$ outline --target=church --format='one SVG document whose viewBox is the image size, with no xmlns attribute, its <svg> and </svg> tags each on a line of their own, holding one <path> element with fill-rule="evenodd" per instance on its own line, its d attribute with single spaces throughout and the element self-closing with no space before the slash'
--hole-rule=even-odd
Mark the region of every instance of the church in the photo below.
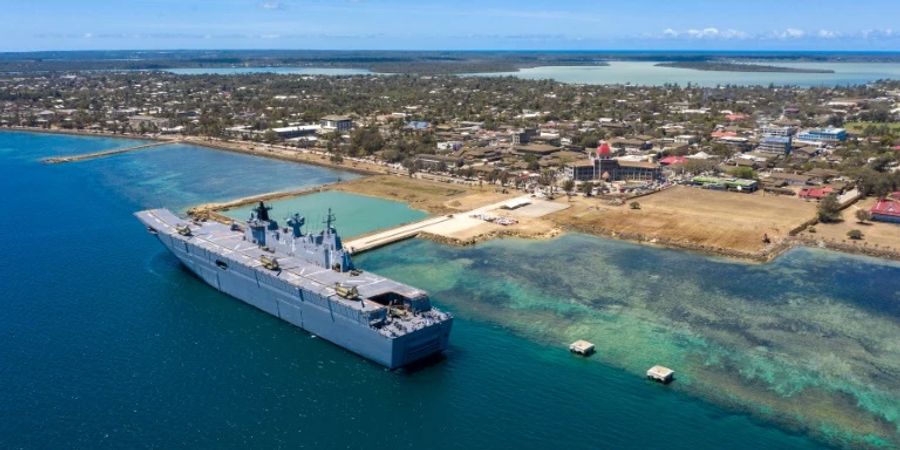
<svg viewBox="0 0 900 450">
<path fill-rule="evenodd" d="M 566 176 L 576 181 L 604 181 L 608 182 L 619 181 L 657 181 L 661 176 L 661 169 L 659 165 L 653 162 L 620 160 L 612 158 L 612 150 L 607 142 L 602 141 L 595 152 L 591 154 L 587 160 L 577 161 L 565 167 Z"/>
</svg>

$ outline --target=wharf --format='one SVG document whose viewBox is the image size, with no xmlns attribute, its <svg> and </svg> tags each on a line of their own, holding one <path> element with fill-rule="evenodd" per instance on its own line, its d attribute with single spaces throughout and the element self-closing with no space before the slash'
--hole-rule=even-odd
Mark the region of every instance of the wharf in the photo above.
<svg viewBox="0 0 900 450">
<path fill-rule="evenodd" d="M 43 162 L 47 164 L 57 164 L 84 161 L 136 151 L 149 148 L 178 143 L 181 141 L 174 140 L 172 141 L 162 141 L 128 147 L 83 154 L 44 158 Z"/>
<path fill-rule="evenodd" d="M 486 222 L 476 217 L 485 215 L 491 211 L 498 210 L 511 201 L 535 201 L 528 196 L 523 196 L 510 200 L 508 199 L 468 211 L 434 217 L 356 238 L 344 242 L 344 246 L 353 255 L 417 236 L 421 233 L 426 233 L 437 236 L 452 237 L 455 233 L 476 227 Z"/>
</svg>

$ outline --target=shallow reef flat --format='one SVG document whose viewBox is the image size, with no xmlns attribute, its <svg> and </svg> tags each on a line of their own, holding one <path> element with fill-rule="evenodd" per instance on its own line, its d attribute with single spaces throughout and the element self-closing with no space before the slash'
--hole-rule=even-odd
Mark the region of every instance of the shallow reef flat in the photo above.
<svg viewBox="0 0 900 450">
<path fill-rule="evenodd" d="M 598 354 L 592 360 L 640 374 L 655 363 L 675 368 L 679 376 L 673 388 L 815 435 L 831 443 L 849 447 L 892 447 L 900 444 L 900 322 L 900 264 L 812 249 L 795 249 L 770 264 L 755 265 L 573 234 L 549 241 L 498 240 L 467 248 L 453 248 L 422 241 L 409 241 L 359 258 L 364 267 L 413 284 L 428 286 L 438 302 L 448 304 L 466 316 L 483 318 L 527 336 L 562 347 L 579 338 L 596 343 Z"/>
</svg>

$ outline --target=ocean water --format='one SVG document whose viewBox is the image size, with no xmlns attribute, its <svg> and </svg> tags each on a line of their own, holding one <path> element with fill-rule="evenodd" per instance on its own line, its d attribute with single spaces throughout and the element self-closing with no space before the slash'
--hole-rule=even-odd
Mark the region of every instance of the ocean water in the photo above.
<svg viewBox="0 0 900 450">
<path fill-rule="evenodd" d="M 678 84 L 683 86 L 689 83 L 710 88 L 719 85 L 790 85 L 804 87 L 850 85 L 863 84 L 882 79 L 900 79 L 900 63 L 793 63 L 775 64 L 791 67 L 834 70 L 834 73 L 768 73 L 703 71 L 692 69 L 658 67 L 656 62 L 613 61 L 607 66 L 546 66 L 522 69 L 516 72 L 470 74 L 480 76 L 512 76 L 528 79 L 551 79 L 566 83 L 589 84 L 628 84 L 658 86 L 665 84 Z"/>
<path fill-rule="evenodd" d="M 460 249 L 420 240 L 393 245 L 389 251 L 362 255 L 355 261 L 363 267 L 414 285 L 428 286 L 432 294 L 462 317 L 478 317 L 559 350 L 576 339 L 587 339 L 597 345 L 597 355 L 585 364 L 615 366 L 637 377 L 655 363 L 675 368 L 678 380 L 671 388 L 815 434 L 822 439 L 851 446 L 868 445 L 894 447 L 900 442 L 900 264 L 812 249 L 795 249 L 771 264 L 756 265 L 574 234 L 549 241 L 500 240 Z"/>
<path fill-rule="evenodd" d="M 834 426 L 811 429 L 789 415 L 764 414 L 747 407 L 746 392 L 757 393 L 760 406 L 771 392 L 806 407 L 811 389 L 843 389 L 843 401 L 815 403 L 838 418 L 857 413 L 865 426 L 876 410 L 887 417 L 897 395 L 897 265 L 815 251 L 797 251 L 770 266 L 754 266 L 574 235 L 547 242 L 504 240 L 461 249 L 415 239 L 359 256 L 361 267 L 414 283 L 433 292 L 435 303 L 457 314 L 451 346 L 444 360 L 415 370 L 388 371 L 211 289 L 181 267 L 131 215 L 137 209 L 159 206 L 183 208 L 195 202 L 272 191 L 287 183 L 270 177 L 272 161 L 194 148 L 161 148 L 86 162 L 48 166 L 37 163 L 48 136 L 1 134 L 0 155 L 0 186 L 6 194 L 0 226 L 0 278 L 4 294 L 0 302 L 0 448 L 192 447 L 397 448 L 772 448 L 811 449 L 852 442 Z M 679 381 L 666 387 L 645 381 L 640 373 L 649 362 L 669 364 L 679 371 Z M 590 360 L 569 355 L 564 346 L 573 336 L 595 339 L 601 352 Z M 751 379 L 744 392 L 729 385 L 713 396 L 706 389 L 724 384 L 711 378 L 727 363 L 735 380 Z M 279 162 L 297 173 L 296 184 L 348 175 Z M 736 331 L 751 326 L 771 340 L 750 353 Z M 881 426 L 859 428 L 871 443 L 889 446 L 894 441 L 869 436 L 897 423 L 889 416 Z M 825 361 L 832 377 L 808 378 L 803 366 Z M 788 357 L 803 352 L 810 358 L 784 373 Z M 788 348 L 791 334 L 800 336 L 797 348 L 824 337 L 815 349 Z M 241 167 L 224 184 L 218 168 Z M 68 136 L 67 148 L 92 145 Z"/>
<path fill-rule="evenodd" d="M 277 220 L 282 220 L 294 213 L 299 213 L 307 219 L 304 232 L 324 229 L 324 219 L 330 207 L 336 219 L 336 228 L 345 240 L 353 237 L 389 227 L 421 220 L 429 216 L 426 212 L 410 208 L 406 203 L 341 192 L 325 191 L 266 203 L 272 207 L 271 217 Z M 240 220 L 247 220 L 255 204 L 223 212 L 227 216 Z"/>
<path fill-rule="evenodd" d="M 106 185 L 119 187 L 118 193 L 136 203 L 150 207 L 165 207 L 180 210 L 205 202 L 229 200 L 255 194 L 287 190 L 353 179 L 360 176 L 354 173 L 298 164 L 287 164 L 275 160 L 231 153 L 185 144 L 173 144 L 120 155 L 77 163 L 94 172 Z M 66 172 L 81 169 L 71 163 L 51 166 Z"/>
<path fill-rule="evenodd" d="M 149 142 L 143 140 L 59 134 L 43 134 L 37 135 L 30 132 L 8 131 L 0 131 L 0 157 L 5 161 L 14 161 L 18 162 L 36 160 L 49 157 L 89 153 L 141 145 Z"/>
</svg>

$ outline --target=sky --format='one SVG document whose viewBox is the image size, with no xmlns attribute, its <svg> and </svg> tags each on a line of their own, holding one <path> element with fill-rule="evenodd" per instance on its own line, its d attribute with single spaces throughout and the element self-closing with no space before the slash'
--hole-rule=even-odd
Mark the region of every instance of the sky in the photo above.
<svg viewBox="0 0 900 450">
<path fill-rule="evenodd" d="M 365 0 L 0 0 L 0 51 L 139 49 L 281 49 L 528 50 L 667 50 L 900 50 L 900 0 L 593 0 L 455 0 L 451 1 Z"/>
</svg>

